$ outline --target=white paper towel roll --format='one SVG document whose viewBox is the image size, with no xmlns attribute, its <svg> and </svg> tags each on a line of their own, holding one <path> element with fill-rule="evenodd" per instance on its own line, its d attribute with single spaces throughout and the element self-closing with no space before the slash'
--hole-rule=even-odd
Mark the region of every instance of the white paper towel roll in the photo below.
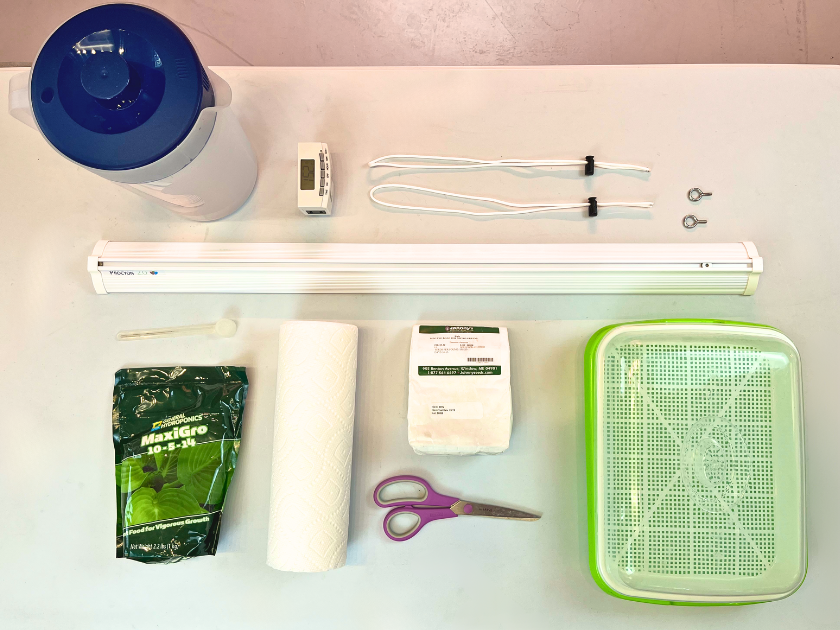
<svg viewBox="0 0 840 630">
<path fill-rule="evenodd" d="M 280 331 L 267 564 L 274 569 L 303 572 L 326 571 L 344 566 L 346 561 L 357 355 L 358 328 L 341 323 L 293 321 L 282 325 Z"/>
</svg>

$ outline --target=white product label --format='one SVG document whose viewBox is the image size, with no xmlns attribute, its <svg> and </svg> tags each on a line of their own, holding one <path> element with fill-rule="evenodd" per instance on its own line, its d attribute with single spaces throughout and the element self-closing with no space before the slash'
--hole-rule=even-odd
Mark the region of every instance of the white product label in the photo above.
<svg viewBox="0 0 840 630">
<path fill-rule="evenodd" d="M 463 367 L 465 370 L 447 371 L 422 370 L 427 375 L 439 375 L 498 374 L 498 370 L 473 370 L 472 367 L 477 366 L 499 365 L 501 360 L 502 338 L 498 327 L 456 326 L 420 326 L 414 350 L 417 357 L 423 357 L 423 367 Z"/>
<path fill-rule="evenodd" d="M 458 402 L 454 403 L 435 403 L 430 405 L 430 414 L 432 418 L 460 420 L 479 420 L 483 418 L 483 405 L 479 402 Z"/>
</svg>

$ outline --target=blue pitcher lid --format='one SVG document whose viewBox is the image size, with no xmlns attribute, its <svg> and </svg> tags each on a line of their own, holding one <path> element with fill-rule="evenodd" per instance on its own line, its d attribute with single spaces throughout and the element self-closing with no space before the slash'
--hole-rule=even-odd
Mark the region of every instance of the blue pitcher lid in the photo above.
<svg viewBox="0 0 840 630">
<path fill-rule="evenodd" d="M 71 160 L 89 167 L 105 170 L 122 170 L 138 168 L 156 161 L 171 152 L 190 132 L 201 110 L 214 104 L 212 88 L 195 50 L 186 35 L 169 19 L 148 8 L 131 4 L 110 4 L 89 9 L 73 17 L 57 29 L 44 45 L 33 66 L 31 82 L 31 99 L 35 118 L 42 132 L 53 146 Z"/>
</svg>

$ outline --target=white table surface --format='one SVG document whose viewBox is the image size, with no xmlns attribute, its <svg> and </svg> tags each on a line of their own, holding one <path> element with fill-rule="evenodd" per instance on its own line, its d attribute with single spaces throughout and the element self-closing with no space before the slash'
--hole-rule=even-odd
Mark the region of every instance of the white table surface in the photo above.
<svg viewBox="0 0 840 630">
<path fill-rule="evenodd" d="M 260 160 L 257 191 L 237 214 L 211 225 L 185 221 L 64 160 L 31 129 L 0 113 L 0 283 L 0 429 L 0 625 L 7 628 L 645 628 L 836 628 L 840 580 L 840 438 L 836 406 L 840 276 L 837 271 L 840 144 L 840 73 L 835 67 L 665 66 L 472 69 L 420 68 L 216 68 L 232 84 L 235 108 Z M 796 342 L 803 359 L 807 441 L 809 574 L 800 591 L 784 601 L 756 606 L 709 608 L 656 606 L 620 601 L 601 592 L 588 574 L 582 360 L 588 337 L 606 323 L 663 317 L 718 317 L 776 325 Z M 172 241 L 501 242 L 755 242 L 766 266 L 755 296 L 622 296 L 94 295 L 84 261 L 98 239 Z M 240 459 L 223 518 L 218 556 L 153 567 L 114 558 L 113 452 L 110 431 L 112 377 L 121 366 L 230 363 L 247 366 L 251 382 Z M 278 326 L 289 318 L 341 320 L 360 326 L 360 340 L 348 567 L 325 574 L 280 573 L 265 566 Z M 410 327 L 417 321 L 448 323 L 496 322 L 510 327 L 515 421 L 510 450 L 497 457 L 437 458 L 414 455 L 406 439 L 406 375 Z M 655 200 L 654 210 L 590 220 L 560 215 L 496 221 L 387 212 L 373 207 L 365 195 L 372 182 L 398 179 L 364 167 L 371 158 L 400 152 L 484 157 L 580 158 L 650 164 L 650 176 L 603 173 L 585 180 L 573 169 L 542 175 L 484 173 L 402 175 L 402 181 L 509 198 L 577 200 L 589 197 Z M 443 492 L 542 511 L 537 524 L 462 518 L 430 526 L 409 543 L 393 544 L 381 532 L 382 513 L 369 496 L 376 482 L 394 473 L 423 473 Z M 334 157 L 337 199 L 331 218 L 303 217 L 296 208 L 296 142 L 327 141 Z M 239 321 L 239 333 L 231 340 L 190 339 L 118 344 L 113 337 L 121 329 L 211 321 L 224 315 Z M 710 221 L 689 233 L 680 223 L 689 211 Z M 685 192 L 697 185 L 715 196 L 690 205 Z M 10 69 L 0 70 L 0 103 L 5 103 Z"/>
</svg>

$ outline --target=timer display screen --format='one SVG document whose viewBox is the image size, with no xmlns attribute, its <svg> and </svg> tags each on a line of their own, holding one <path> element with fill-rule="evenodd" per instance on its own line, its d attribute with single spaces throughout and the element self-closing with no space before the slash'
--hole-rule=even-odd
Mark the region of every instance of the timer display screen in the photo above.
<svg viewBox="0 0 840 630">
<path fill-rule="evenodd" d="M 315 179 L 316 175 L 315 168 L 315 159 L 302 159 L 300 162 L 300 190 L 315 190 Z"/>
</svg>

